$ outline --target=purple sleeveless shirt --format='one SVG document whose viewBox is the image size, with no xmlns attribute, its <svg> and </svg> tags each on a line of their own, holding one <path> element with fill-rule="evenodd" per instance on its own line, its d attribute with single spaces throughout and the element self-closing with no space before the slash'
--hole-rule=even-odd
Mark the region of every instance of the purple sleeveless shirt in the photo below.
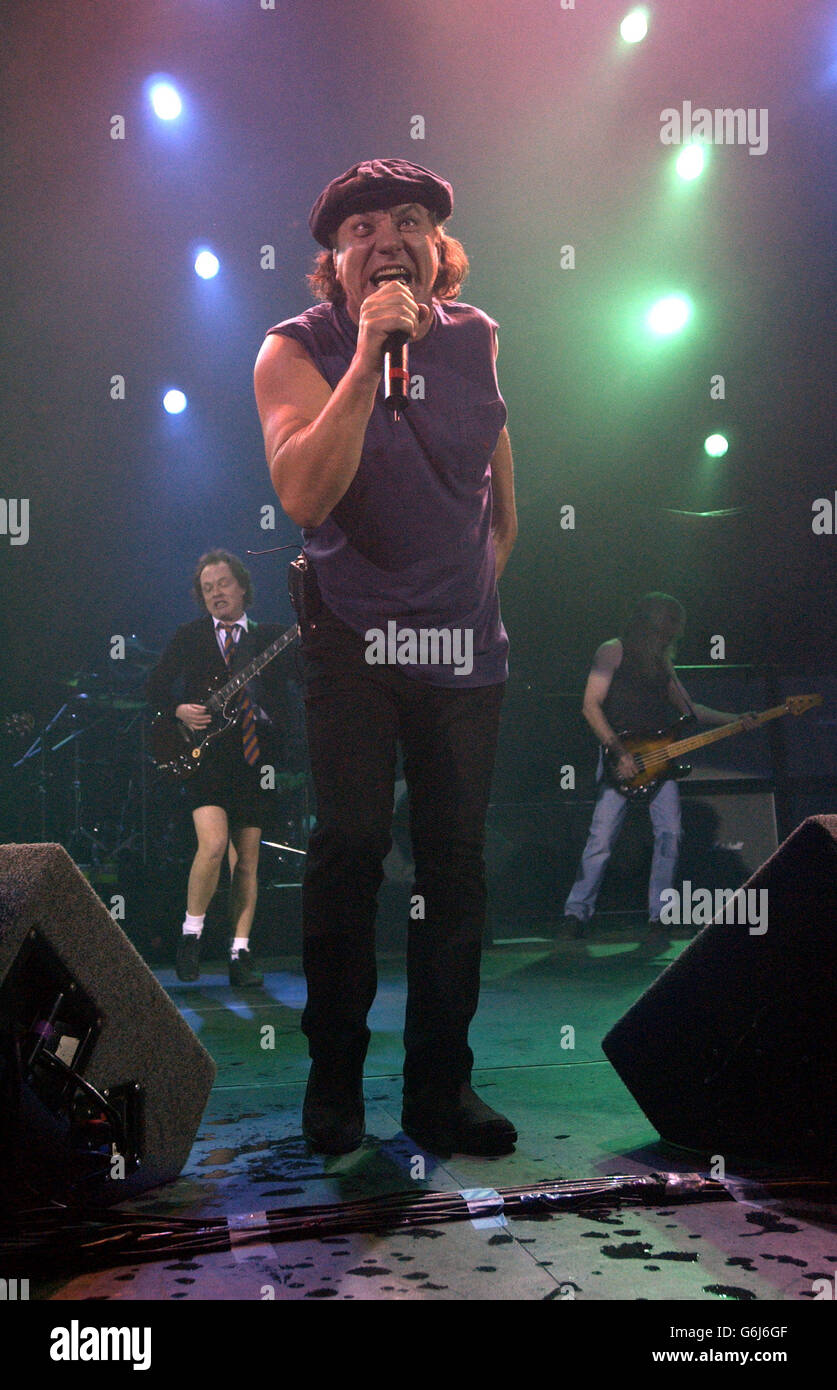
<svg viewBox="0 0 837 1390">
<path fill-rule="evenodd" d="M 434 319 L 424 338 L 410 345 L 411 402 L 399 420 L 393 421 L 380 389 L 368 424 L 358 471 L 344 496 L 320 526 L 303 532 L 304 551 L 311 558 L 325 603 L 346 625 L 367 637 L 367 660 L 395 661 L 405 675 L 446 687 L 474 687 L 506 680 L 508 641 L 500 616 L 491 525 L 492 502 L 490 461 L 508 414 L 498 388 L 494 361 L 497 324 L 481 311 L 465 304 L 433 301 Z M 297 340 L 333 390 L 354 357 L 358 329 L 343 306 L 320 304 L 268 330 Z"/>
</svg>

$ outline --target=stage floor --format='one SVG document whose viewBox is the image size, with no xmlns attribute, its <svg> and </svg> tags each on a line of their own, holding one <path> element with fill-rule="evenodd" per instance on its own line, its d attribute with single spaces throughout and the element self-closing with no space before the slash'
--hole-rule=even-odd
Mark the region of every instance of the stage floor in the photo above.
<svg viewBox="0 0 837 1390">
<path fill-rule="evenodd" d="M 495 945 L 484 953 L 481 1005 L 472 1033 L 476 1064 L 474 1083 L 486 1100 L 513 1119 L 520 1135 L 516 1151 L 503 1159 L 438 1158 L 422 1153 L 400 1129 L 401 1037 L 405 994 L 403 957 L 381 958 L 379 993 L 370 1017 L 372 1036 L 365 1076 L 368 1134 L 360 1151 L 336 1159 L 309 1154 L 301 1137 L 300 1110 L 309 1064 L 299 1026 L 305 986 L 298 957 L 262 961 L 264 988 L 232 991 L 220 961 L 207 964 L 198 984 L 179 984 L 172 968 L 155 973 L 218 1064 L 218 1077 L 186 1168 L 177 1182 L 125 1205 L 144 1214 L 241 1218 L 286 1206 L 356 1200 L 395 1192 L 476 1189 L 658 1170 L 710 1173 L 695 1155 L 663 1145 L 601 1052 L 600 1039 L 666 964 L 642 959 L 624 933 L 577 942 Z M 791 1202 L 741 1200 L 688 1205 L 441 1224 L 384 1235 L 350 1235 L 286 1243 L 240 1244 L 231 1252 L 117 1267 L 36 1285 L 30 1296 L 44 1300 L 605 1300 L 806 1301 L 816 1298 L 819 1279 L 834 1282 L 837 1271 L 837 1210 Z M 671 946 L 668 960 L 686 943 Z"/>
</svg>

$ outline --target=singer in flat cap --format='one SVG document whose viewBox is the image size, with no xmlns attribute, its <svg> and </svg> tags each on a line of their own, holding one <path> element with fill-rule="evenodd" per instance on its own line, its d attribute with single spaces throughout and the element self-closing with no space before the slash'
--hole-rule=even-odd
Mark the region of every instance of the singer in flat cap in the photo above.
<svg viewBox="0 0 837 1390">
<path fill-rule="evenodd" d="M 309 281 L 320 303 L 270 329 L 256 362 L 255 385 L 271 479 L 285 512 L 302 529 L 303 553 L 292 567 L 292 591 L 302 630 L 307 729 L 317 806 L 303 889 L 303 958 L 308 990 L 302 1024 L 312 1062 L 303 1108 L 303 1134 L 314 1150 L 340 1154 L 359 1147 L 364 1135 L 363 1066 L 370 1035 L 366 1019 L 377 989 L 374 926 L 383 862 L 390 848 L 398 748 L 408 789 L 415 881 L 409 909 L 402 1126 L 407 1135 L 431 1153 L 494 1155 L 511 1151 L 517 1138 L 514 1126 L 473 1091 L 469 1026 L 477 1007 L 486 900 L 483 848 L 508 649 L 496 588 L 516 537 L 512 458 L 496 374 L 497 326 L 484 312 L 457 300 L 468 265 L 462 245 L 443 230 L 453 208 L 452 188 L 435 173 L 404 160 L 380 159 L 357 164 L 327 185 L 312 208 L 308 225 L 322 248 Z M 389 377 L 400 392 L 384 385 L 385 357 L 397 360 Z"/>
</svg>

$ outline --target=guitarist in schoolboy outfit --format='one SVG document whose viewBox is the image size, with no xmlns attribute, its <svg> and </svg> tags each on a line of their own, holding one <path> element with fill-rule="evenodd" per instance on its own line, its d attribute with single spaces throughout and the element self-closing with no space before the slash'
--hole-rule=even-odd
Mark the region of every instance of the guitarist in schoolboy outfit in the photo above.
<svg viewBox="0 0 837 1390">
<path fill-rule="evenodd" d="M 603 775 L 606 756 L 616 779 L 626 781 L 641 772 L 632 754 L 619 742 L 618 731 L 663 729 L 681 715 L 692 716 L 703 724 L 724 725 L 743 718 L 745 728 L 755 727 L 755 718 L 720 711 L 692 702 L 672 667 L 673 656 L 685 625 L 685 610 L 675 597 L 652 591 L 633 604 L 623 637 L 604 642 L 597 650 L 586 685 L 582 712 L 603 748 L 598 770 L 599 786 L 588 838 L 576 878 L 565 905 L 565 919 L 578 937 L 584 934 L 584 925 L 593 914 L 601 882 L 628 807 L 628 798 Z M 649 931 L 643 948 L 657 953 L 668 945 L 668 930 L 660 925 L 661 893 L 673 886 L 681 834 L 680 794 L 676 779 L 663 780 L 647 801 L 653 829 L 654 842 L 649 887 Z"/>
<path fill-rule="evenodd" d="M 198 842 L 188 881 L 187 907 L 177 954 L 177 975 L 186 982 L 199 977 L 199 944 L 206 912 L 217 888 L 222 860 L 228 850 L 231 874 L 230 910 L 233 928 L 229 975 L 232 986 L 261 985 L 263 977 L 251 967 L 249 937 L 257 900 L 257 876 L 261 831 L 271 812 L 271 794 L 261 788 L 261 766 L 275 763 L 275 727 L 268 715 L 282 709 L 284 691 L 281 664 L 273 660 L 246 686 L 239 698 L 239 719 L 208 745 L 196 772 L 185 780 L 186 796 L 191 809 Z M 224 550 L 212 550 L 199 559 L 193 578 L 193 592 L 205 616 L 180 627 L 164 652 L 147 685 L 147 698 L 155 710 L 175 717 L 197 735 L 212 722 L 204 701 L 212 681 L 222 683 L 245 666 L 282 633 L 277 624 L 256 624 L 245 611 L 254 596 L 249 572 L 237 557 Z"/>
</svg>

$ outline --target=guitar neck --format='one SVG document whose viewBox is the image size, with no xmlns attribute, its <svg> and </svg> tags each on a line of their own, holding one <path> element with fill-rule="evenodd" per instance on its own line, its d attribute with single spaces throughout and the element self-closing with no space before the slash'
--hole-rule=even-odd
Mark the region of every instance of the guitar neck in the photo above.
<svg viewBox="0 0 837 1390">
<path fill-rule="evenodd" d="M 271 661 L 298 636 L 299 630 L 298 624 L 296 623 L 254 658 L 213 695 L 212 702 L 218 707 L 223 707 L 239 690 Z"/>
<path fill-rule="evenodd" d="M 743 731 L 745 725 L 743 718 L 730 723 L 713 728 L 701 734 L 692 736 L 668 745 L 665 751 L 669 757 L 676 757 L 712 743 L 735 735 Z M 756 727 L 789 713 L 788 706 L 784 704 L 764 711 L 753 716 L 754 724 L 750 727 Z"/>
</svg>

